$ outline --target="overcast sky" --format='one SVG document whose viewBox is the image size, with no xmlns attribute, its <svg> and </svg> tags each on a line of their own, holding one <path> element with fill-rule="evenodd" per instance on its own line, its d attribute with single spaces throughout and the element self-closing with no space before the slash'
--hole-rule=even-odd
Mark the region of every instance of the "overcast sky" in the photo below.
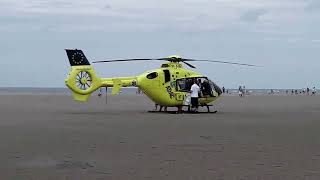
<svg viewBox="0 0 320 180">
<path fill-rule="evenodd" d="M 320 0 L 141 0 L 135 1 L 127 0 L 0 0 L 0 65 L 3 74 L 0 82 L 2 87 L 12 86 L 31 87 L 64 87 L 64 79 L 69 70 L 69 64 L 64 49 L 69 48 L 83 49 L 89 61 L 119 58 L 156 58 L 177 54 L 187 58 L 191 58 L 232 61 L 262 65 L 262 68 L 243 67 L 231 65 L 207 63 L 194 63 L 198 71 L 216 81 L 219 85 L 234 88 L 241 84 L 245 85 L 249 88 L 298 88 L 315 86 L 320 87 L 319 71 L 320 67 Z M 95 64 L 94 67 L 100 77 L 136 75 L 150 69 L 160 67 L 160 62 L 135 62 L 131 63 Z"/>
</svg>

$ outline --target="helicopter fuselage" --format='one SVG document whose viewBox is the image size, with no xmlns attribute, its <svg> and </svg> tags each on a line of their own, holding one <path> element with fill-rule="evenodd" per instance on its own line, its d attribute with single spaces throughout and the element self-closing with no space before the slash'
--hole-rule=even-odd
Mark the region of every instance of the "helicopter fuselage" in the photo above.
<svg viewBox="0 0 320 180">
<path fill-rule="evenodd" d="M 207 86 L 208 89 L 204 93 L 205 89 L 201 88 L 202 90 L 199 96 L 199 105 L 205 105 L 216 100 L 220 96 L 221 92 L 220 88 L 211 81 L 206 77 L 196 72 L 185 69 L 182 66 L 182 64 L 174 62 L 170 62 L 168 63 L 162 64 L 161 68 L 148 71 L 138 76 L 136 86 L 142 90 L 148 97 L 156 103 L 163 106 L 179 106 L 184 105 L 185 100 L 189 94 L 190 88 L 193 83 L 194 78 L 198 81 L 200 80 L 203 81 L 199 83 L 200 88 L 202 83 L 207 83 L 211 86 Z"/>
</svg>

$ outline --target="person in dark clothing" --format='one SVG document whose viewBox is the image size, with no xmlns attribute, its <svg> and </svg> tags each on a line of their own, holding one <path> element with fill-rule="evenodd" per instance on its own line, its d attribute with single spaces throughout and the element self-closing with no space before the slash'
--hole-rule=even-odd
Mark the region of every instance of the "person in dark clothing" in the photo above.
<svg viewBox="0 0 320 180">
<path fill-rule="evenodd" d="M 212 90 L 212 89 L 208 81 L 207 80 L 203 80 L 205 81 L 201 84 L 201 89 L 202 93 L 204 96 L 208 96 L 213 97 Z"/>
</svg>

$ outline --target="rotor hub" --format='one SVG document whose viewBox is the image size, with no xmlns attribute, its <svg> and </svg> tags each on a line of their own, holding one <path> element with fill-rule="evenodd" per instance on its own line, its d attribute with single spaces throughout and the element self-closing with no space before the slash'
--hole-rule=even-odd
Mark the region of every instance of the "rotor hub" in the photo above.
<svg viewBox="0 0 320 180">
<path fill-rule="evenodd" d="M 81 77 L 80 83 L 84 85 L 87 84 L 88 81 L 87 78 L 83 77 L 82 79 Z"/>
</svg>

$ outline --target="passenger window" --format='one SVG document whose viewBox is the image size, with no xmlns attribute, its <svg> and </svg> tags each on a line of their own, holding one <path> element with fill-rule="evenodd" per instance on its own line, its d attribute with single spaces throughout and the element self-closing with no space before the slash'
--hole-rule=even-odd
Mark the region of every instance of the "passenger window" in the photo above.
<svg viewBox="0 0 320 180">
<path fill-rule="evenodd" d="M 158 73 L 156 72 L 155 72 L 148 74 L 146 77 L 149 79 L 153 79 L 157 77 L 158 75 Z"/>
</svg>

